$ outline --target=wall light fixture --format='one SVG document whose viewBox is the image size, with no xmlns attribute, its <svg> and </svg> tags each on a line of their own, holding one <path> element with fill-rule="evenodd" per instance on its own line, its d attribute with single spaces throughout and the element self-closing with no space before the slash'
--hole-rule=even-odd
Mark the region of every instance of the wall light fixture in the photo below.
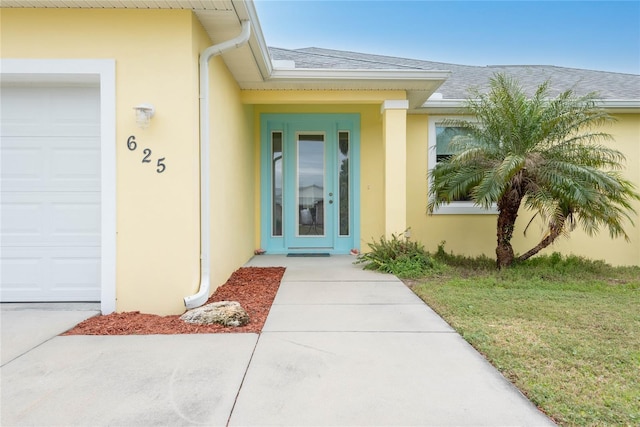
<svg viewBox="0 0 640 427">
<path fill-rule="evenodd" d="M 150 123 L 150 119 L 154 116 L 155 110 L 152 104 L 144 103 L 138 105 L 134 107 L 136 118 L 136 122 L 139 127 L 143 129 L 148 128 Z"/>
</svg>

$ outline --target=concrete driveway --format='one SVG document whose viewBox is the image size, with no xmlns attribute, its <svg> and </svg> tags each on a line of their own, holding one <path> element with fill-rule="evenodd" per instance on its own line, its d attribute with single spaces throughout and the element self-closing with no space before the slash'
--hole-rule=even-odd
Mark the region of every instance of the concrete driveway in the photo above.
<svg viewBox="0 0 640 427">
<path fill-rule="evenodd" d="M 0 363 L 4 365 L 70 329 L 82 321 L 93 316 L 100 314 L 100 305 L 89 303 L 1 303 L 0 308 L 1 350 Z"/>
<path fill-rule="evenodd" d="M 404 425 L 533 426 L 553 424 L 454 331 L 394 276 L 368 272 L 354 265 L 350 256 L 333 256 L 329 258 L 289 258 L 277 256 L 259 256 L 250 261 L 249 266 L 287 266 L 287 270 L 262 334 L 230 334 L 147 336 L 75 336 L 50 338 L 28 350 L 8 350 L 5 362 L 5 336 L 11 328 L 3 315 L 3 364 L 1 370 L 1 425 L 25 425 L 168 425 L 256 426 L 261 425 L 322 426 Z M 40 311 L 37 315 L 44 324 L 48 313 Z"/>
</svg>

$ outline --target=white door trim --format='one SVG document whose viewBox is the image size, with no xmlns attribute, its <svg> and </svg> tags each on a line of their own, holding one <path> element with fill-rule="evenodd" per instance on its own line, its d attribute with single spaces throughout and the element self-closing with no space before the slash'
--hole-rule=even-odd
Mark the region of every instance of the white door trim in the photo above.
<svg viewBox="0 0 640 427">
<path fill-rule="evenodd" d="M 101 151 L 101 313 L 107 314 L 115 311 L 116 305 L 116 133 L 116 100 L 115 59 L 1 59 L 0 64 L 0 78 L 4 82 L 81 83 L 98 83 L 100 87 L 100 129 Z"/>
</svg>

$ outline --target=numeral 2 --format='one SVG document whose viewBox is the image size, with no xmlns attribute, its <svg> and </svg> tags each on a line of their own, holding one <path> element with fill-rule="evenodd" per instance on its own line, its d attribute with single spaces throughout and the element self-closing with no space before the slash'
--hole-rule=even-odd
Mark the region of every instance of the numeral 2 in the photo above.
<svg viewBox="0 0 640 427">
<path fill-rule="evenodd" d="M 145 155 L 143 159 L 142 158 L 142 163 L 151 163 L 151 160 L 149 160 L 150 155 L 151 157 L 152 151 L 149 149 L 147 148 L 143 150 L 143 152 Z"/>
</svg>

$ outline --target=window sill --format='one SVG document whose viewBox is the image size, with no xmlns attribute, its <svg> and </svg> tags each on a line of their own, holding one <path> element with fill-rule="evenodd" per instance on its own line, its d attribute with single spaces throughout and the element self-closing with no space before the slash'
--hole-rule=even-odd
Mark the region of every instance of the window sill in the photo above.
<svg viewBox="0 0 640 427">
<path fill-rule="evenodd" d="M 497 207 L 495 204 L 489 209 L 485 209 L 476 205 L 471 202 L 452 202 L 448 204 L 440 206 L 433 211 L 434 215 L 481 215 L 497 215 L 498 213 Z"/>
</svg>

